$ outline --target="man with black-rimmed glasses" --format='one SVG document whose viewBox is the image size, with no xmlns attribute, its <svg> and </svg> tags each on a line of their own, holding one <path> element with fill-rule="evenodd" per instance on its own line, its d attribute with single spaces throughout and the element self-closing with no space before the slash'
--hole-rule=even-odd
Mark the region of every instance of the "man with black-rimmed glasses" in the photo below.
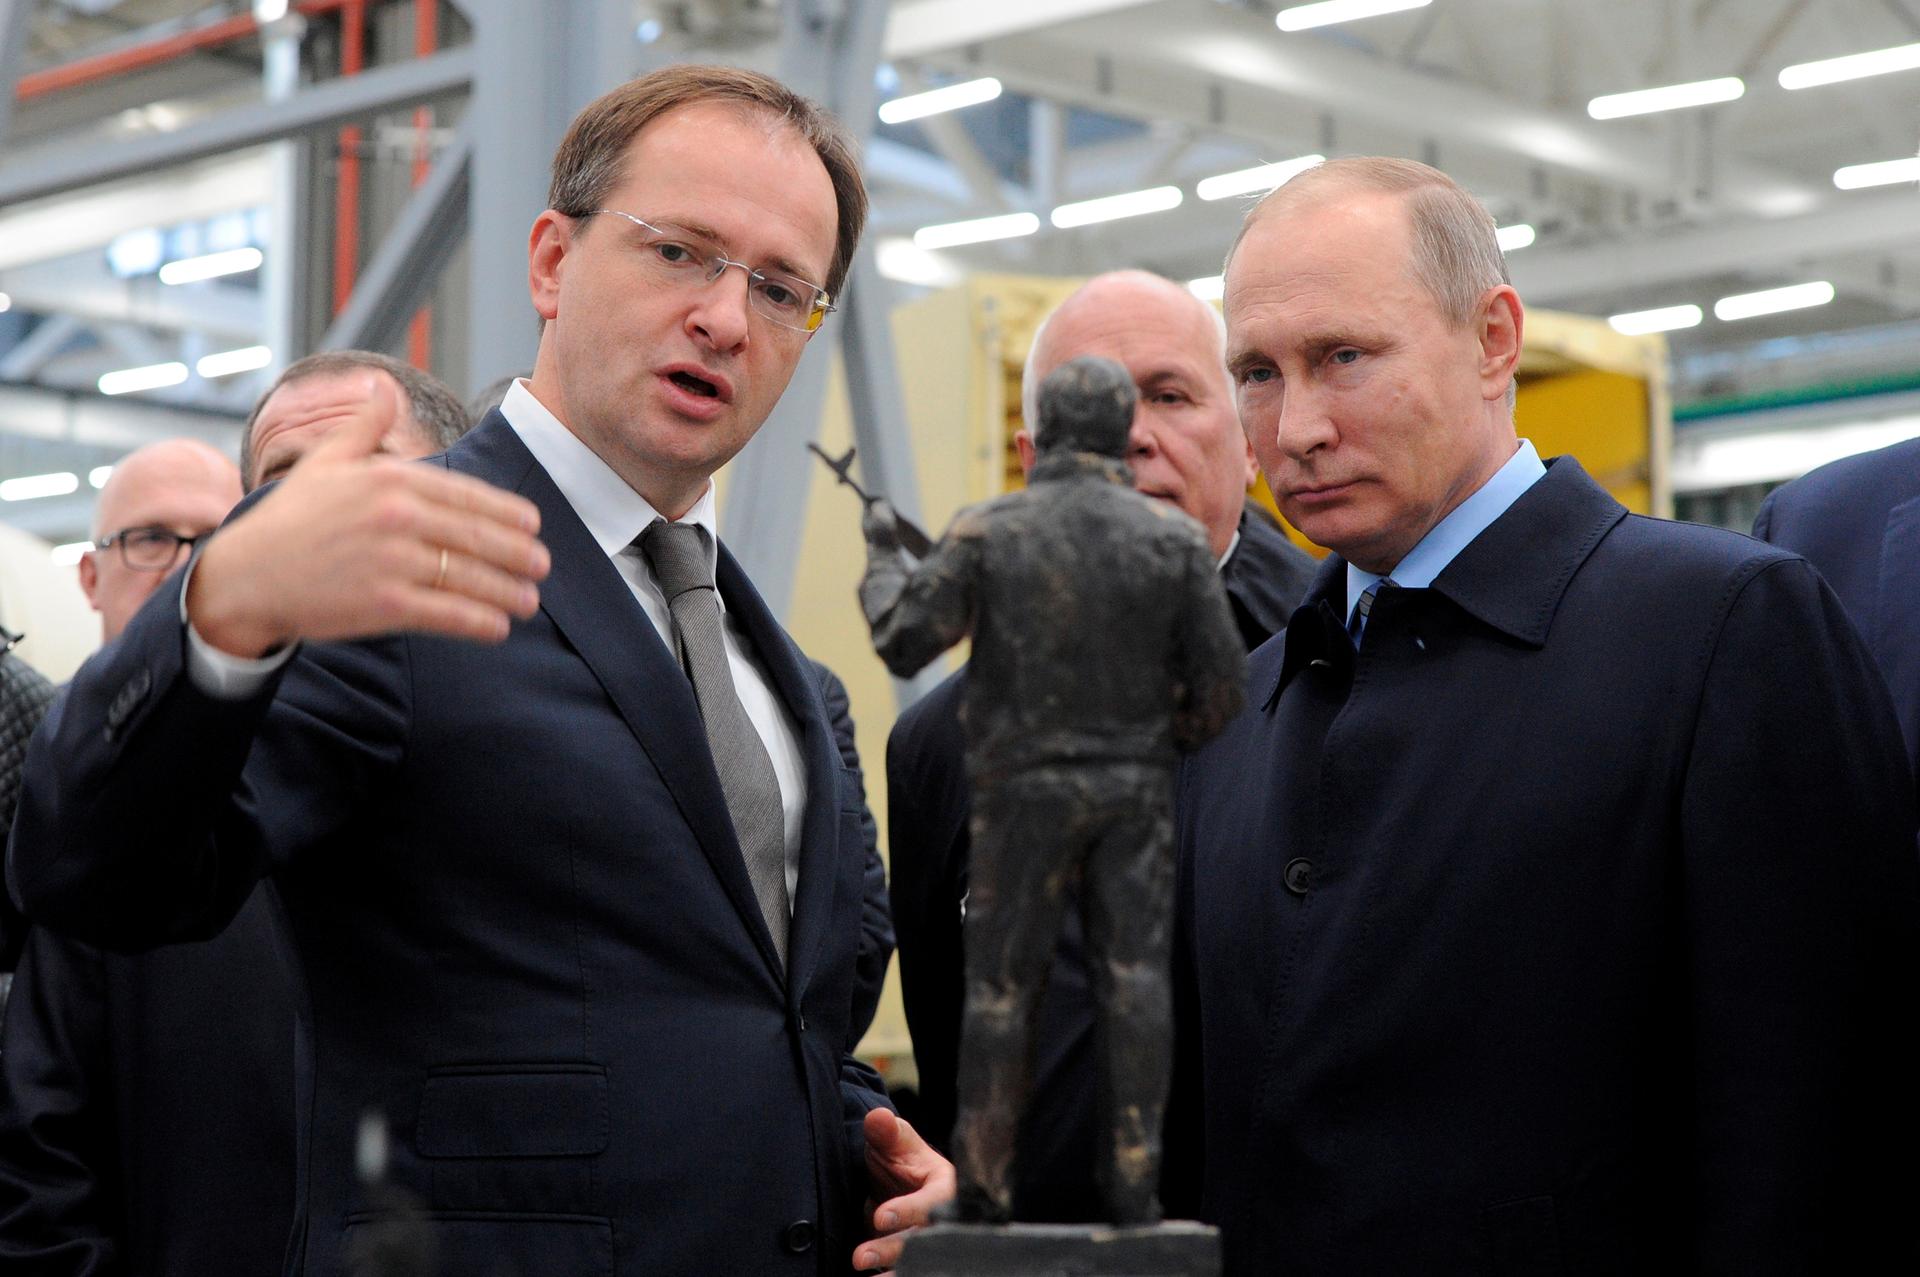
<svg viewBox="0 0 1920 1277">
<path fill-rule="evenodd" d="M 101 614 L 104 640 L 111 642 L 172 571 L 186 561 L 192 545 L 216 527 L 242 496 L 240 474 L 234 462 L 206 443 L 181 437 L 143 446 L 115 465 L 97 501 L 94 525 L 94 545 L 79 562 L 79 581 L 93 608 Z"/>
</svg>

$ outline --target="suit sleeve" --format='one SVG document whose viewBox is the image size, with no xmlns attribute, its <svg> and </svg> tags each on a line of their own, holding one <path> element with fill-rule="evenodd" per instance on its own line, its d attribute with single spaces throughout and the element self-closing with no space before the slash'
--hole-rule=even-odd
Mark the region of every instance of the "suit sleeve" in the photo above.
<svg viewBox="0 0 1920 1277">
<path fill-rule="evenodd" d="M 0 857 L 3 853 L 17 803 L 28 740 L 46 714 L 56 693 L 50 683 L 34 669 L 9 653 L 0 652 Z M 0 974 L 15 970 L 28 929 L 24 919 L 4 892 L 0 892 Z"/>
<path fill-rule="evenodd" d="M 951 708 L 955 692 L 951 679 L 900 717 L 890 736 L 886 755 L 894 916 L 899 938 L 902 998 L 918 1068 L 920 1109 L 914 1121 L 928 1141 L 946 1152 L 956 1112 L 958 1044 L 964 999 L 961 902 L 967 891 L 970 793 L 964 768 L 962 736 Z"/>
<path fill-rule="evenodd" d="M 895 946 L 895 935 L 887 893 L 886 868 L 879 852 L 877 824 L 866 801 L 863 772 L 857 746 L 849 694 L 840 679 L 825 665 L 812 661 L 843 767 L 858 794 L 865 861 L 860 940 L 856 957 L 853 1002 L 849 1040 L 856 1043 L 864 1037 L 877 1012 L 887 971 Z"/>
<path fill-rule="evenodd" d="M 1764 498 L 1755 519 L 1751 534 L 1757 539 L 1770 542 L 1775 501 L 1776 489 Z"/>
<path fill-rule="evenodd" d="M 177 586 L 158 591 L 121 636 L 82 667 L 29 746 L 21 799 L 7 858 L 8 889 L 31 918 L 90 943 L 126 951 L 218 935 L 261 878 L 327 838 L 355 815 L 404 750 L 407 691 L 404 638 L 307 646 L 246 700 L 224 701 L 199 691 L 187 671 Z"/>
<path fill-rule="evenodd" d="M 104 963 L 99 952 L 35 929 L 30 933 L 0 1031 L 0 1271 L 40 1274 L 44 1277 L 90 1277 L 121 1272 L 126 1212 L 113 1131 L 113 1100 L 105 1074 L 108 1044 Z"/>
<path fill-rule="evenodd" d="M 1920 1184 L 1912 1154 L 1920 1134 L 1913 1081 L 1920 1071 L 1912 1011 L 1913 973 L 1920 968 L 1920 865 L 1914 854 L 1915 816 L 1902 741 L 1883 685 L 1834 594 L 1802 559 L 1764 562 L 1738 587 L 1706 652 L 1700 706 L 1681 791 L 1683 920 L 1695 1116 L 1696 1259 L 1703 1271 L 1746 1272 L 1913 1270 L 1914 1239 L 1907 1217 Z"/>
</svg>

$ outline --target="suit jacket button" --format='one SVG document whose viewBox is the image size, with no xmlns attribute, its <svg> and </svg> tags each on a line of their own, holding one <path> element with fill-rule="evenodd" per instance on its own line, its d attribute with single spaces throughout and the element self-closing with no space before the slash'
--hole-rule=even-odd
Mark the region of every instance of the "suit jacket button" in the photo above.
<svg viewBox="0 0 1920 1277">
<path fill-rule="evenodd" d="M 794 1254 L 801 1254 L 811 1249 L 815 1241 L 816 1231 L 814 1224 L 810 1221 L 802 1219 L 789 1224 L 782 1232 L 782 1244 L 787 1251 Z"/>
<path fill-rule="evenodd" d="M 1283 872 L 1283 877 L 1286 888 L 1294 894 L 1304 896 L 1307 892 L 1312 870 L 1311 862 L 1304 858 L 1295 858 L 1286 865 Z"/>
</svg>

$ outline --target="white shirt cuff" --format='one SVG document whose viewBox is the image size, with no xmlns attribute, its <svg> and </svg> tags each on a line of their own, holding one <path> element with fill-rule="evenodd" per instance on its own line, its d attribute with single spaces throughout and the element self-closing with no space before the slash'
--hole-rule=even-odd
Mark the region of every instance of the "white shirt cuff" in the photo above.
<svg viewBox="0 0 1920 1277">
<path fill-rule="evenodd" d="M 180 615 L 187 634 L 187 665 L 189 677 L 195 687 L 205 695 L 222 700 L 243 700 L 257 693 L 277 670 L 291 658 L 299 645 L 291 644 L 260 658 L 245 658 L 222 651 L 203 638 L 193 626 L 187 614 L 186 597 L 197 562 L 197 558 L 183 577 L 180 598 Z"/>
</svg>

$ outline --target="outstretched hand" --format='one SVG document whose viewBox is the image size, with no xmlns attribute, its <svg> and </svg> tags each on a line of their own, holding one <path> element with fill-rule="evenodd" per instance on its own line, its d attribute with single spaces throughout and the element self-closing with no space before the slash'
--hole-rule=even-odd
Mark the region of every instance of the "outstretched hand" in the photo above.
<svg viewBox="0 0 1920 1277">
<path fill-rule="evenodd" d="M 934 1209 L 954 1198 L 956 1183 L 954 1167 L 917 1133 L 910 1124 L 887 1109 L 877 1108 L 867 1113 L 864 1120 L 867 1170 L 871 1193 L 879 1202 L 870 1215 L 875 1237 L 857 1248 L 852 1259 L 855 1270 L 892 1269 L 904 1247 L 906 1231 L 927 1223 Z"/>
<path fill-rule="evenodd" d="M 539 513 L 531 502 L 470 477 L 377 455 L 379 443 L 401 414 L 398 392 L 388 379 L 369 375 L 367 394 L 267 497 L 212 537 L 195 569 L 186 604 L 192 624 L 203 640 L 230 654 L 254 658 L 293 641 L 347 639 L 411 629 L 491 642 L 505 639 L 512 618 L 529 618 L 538 607 L 537 585 L 551 567 L 548 552 L 538 539 Z"/>
</svg>

